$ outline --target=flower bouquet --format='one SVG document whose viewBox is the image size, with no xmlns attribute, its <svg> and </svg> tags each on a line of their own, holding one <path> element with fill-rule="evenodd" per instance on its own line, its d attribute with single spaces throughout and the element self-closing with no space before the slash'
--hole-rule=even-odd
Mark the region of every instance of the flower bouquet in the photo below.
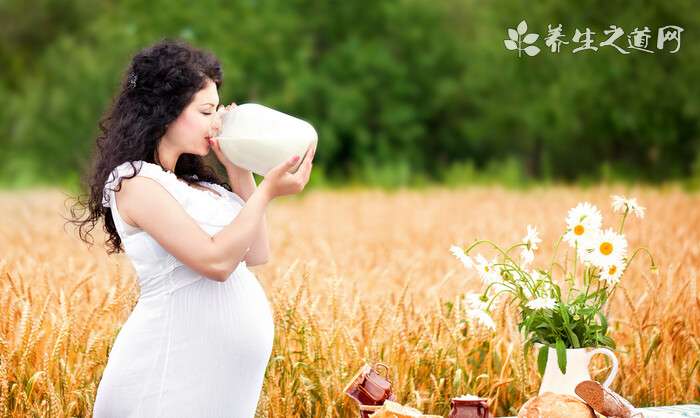
<svg viewBox="0 0 700 418">
<path fill-rule="evenodd" d="M 479 240 L 464 248 L 454 244 L 449 250 L 469 269 L 475 269 L 486 287 L 483 292 L 467 294 L 465 298 L 468 316 L 483 326 L 494 329 L 495 324 L 490 314 L 493 304 L 503 298 L 510 304 L 517 304 L 520 315 L 518 327 L 526 339 L 524 350 L 526 355 L 534 344 L 540 346 L 537 360 L 539 372 L 547 377 L 547 369 L 559 369 L 562 378 L 567 372 L 567 358 L 586 363 L 574 380 L 565 384 L 552 377 L 551 389 L 560 393 L 573 393 L 575 384 L 586 379 L 589 357 L 596 352 L 611 355 L 615 367 L 606 384 L 610 384 L 616 370 L 616 358 L 607 348 L 614 349 L 616 344 L 608 334 L 608 323 L 603 307 L 618 286 L 633 259 L 642 251 L 650 257 L 652 271 L 657 272 L 653 257 L 644 246 L 628 254 L 628 243 L 623 231 L 625 221 L 631 214 L 643 219 L 645 210 L 632 198 L 612 195 L 612 208 L 622 216 L 617 230 L 603 228 L 601 212 L 589 202 L 582 202 L 568 212 L 566 228 L 554 245 L 553 257 L 545 263 L 535 266 L 535 253 L 542 241 L 536 228 L 528 225 L 525 237 L 519 242 L 505 249 L 488 240 Z M 473 252 L 482 245 L 494 248 L 498 255 L 490 260 L 478 253 L 472 257 Z M 557 257 L 562 241 L 571 247 L 562 263 Z M 599 348 L 587 354 L 585 348 Z M 577 349 L 582 357 L 573 356 Z M 520 249 L 519 257 L 513 254 Z M 557 355 L 554 360 L 550 353 Z"/>
</svg>

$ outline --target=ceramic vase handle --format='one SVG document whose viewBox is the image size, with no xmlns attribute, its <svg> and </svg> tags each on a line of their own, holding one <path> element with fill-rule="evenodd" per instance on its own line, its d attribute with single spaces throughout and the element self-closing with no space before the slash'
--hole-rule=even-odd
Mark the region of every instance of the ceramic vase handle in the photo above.
<svg viewBox="0 0 700 418">
<path fill-rule="evenodd" d="M 616 376 L 618 369 L 618 360 L 615 355 L 614 352 L 609 349 L 605 348 L 596 348 L 587 353 L 589 362 L 594 355 L 599 354 L 603 354 L 609 357 L 612 362 L 612 369 L 608 376 L 602 384 L 605 387 L 609 387 L 612 382 Z"/>
</svg>

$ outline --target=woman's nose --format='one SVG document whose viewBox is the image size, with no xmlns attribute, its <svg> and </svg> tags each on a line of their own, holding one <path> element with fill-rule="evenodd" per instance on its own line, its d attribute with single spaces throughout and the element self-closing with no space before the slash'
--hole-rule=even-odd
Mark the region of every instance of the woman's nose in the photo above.
<svg viewBox="0 0 700 418">
<path fill-rule="evenodd" d="M 212 135 L 215 136 L 219 134 L 221 130 L 222 124 L 222 120 L 223 114 L 219 112 L 217 112 L 214 117 L 210 127 L 211 132 L 212 130 Z"/>
</svg>

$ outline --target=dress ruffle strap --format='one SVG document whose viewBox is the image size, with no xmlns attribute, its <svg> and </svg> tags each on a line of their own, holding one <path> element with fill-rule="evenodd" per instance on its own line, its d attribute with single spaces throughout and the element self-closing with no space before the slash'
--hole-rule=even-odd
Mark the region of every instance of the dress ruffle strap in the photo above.
<svg viewBox="0 0 700 418">
<path fill-rule="evenodd" d="M 123 177 L 129 178 L 136 174 L 154 179 L 159 183 L 177 200 L 182 204 L 186 201 L 187 195 L 183 188 L 182 182 L 178 180 L 174 173 L 164 171 L 161 167 L 156 164 L 140 160 L 131 162 L 125 162 L 116 167 L 111 173 L 108 180 L 105 184 L 103 196 L 102 205 L 106 207 L 110 206 L 110 202 L 113 197 L 113 193 L 118 187 Z"/>
</svg>

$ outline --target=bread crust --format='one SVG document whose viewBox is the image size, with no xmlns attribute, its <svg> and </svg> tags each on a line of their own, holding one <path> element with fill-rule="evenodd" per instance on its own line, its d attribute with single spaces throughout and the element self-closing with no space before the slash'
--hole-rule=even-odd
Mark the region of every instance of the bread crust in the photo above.
<svg viewBox="0 0 700 418">
<path fill-rule="evenodd" d="M 522 406 L 518 414 L 518 418 L 596 418 L 595 412 L 590 406 L 573 396 L 546 392 L 541 395 L 530 399 Z"/>
<path fill-rule="evenodd" d="M 598 381 L 587 380 L 578 384 L 575 389 L 576 394 L 588 404 L 597 412 L 609 418 L 631 418 L 637 416 L 642 416 L 636 410 L 631 403 L 620 395 L 608 388 L 603 386 Z"/>
</svg>

